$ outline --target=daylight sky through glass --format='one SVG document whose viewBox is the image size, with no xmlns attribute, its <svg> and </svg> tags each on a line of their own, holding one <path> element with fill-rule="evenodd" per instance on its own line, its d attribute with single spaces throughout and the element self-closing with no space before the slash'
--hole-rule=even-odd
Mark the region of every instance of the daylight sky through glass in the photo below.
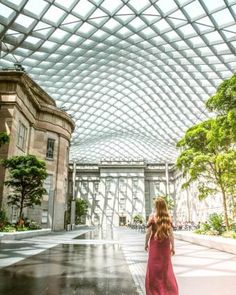
<svg viewBox="0 0 236 295">
<path fill-rule="evenodd" d="M 236 0 L 162 0 L 156 1 L 144 0 L 0 0 L 1 68 L 13 67 L 15 63 L 20 63 L 28 74 L 33 79 L 56 100 L 57 106 L 67 111 L 75 119 L 76 127 L 72 140 L 71 157 L 80 161 L 97 163 L 105 159 L 125 159 L 144 160 L 148 162 L 173 162 L 177 154 L 175 144 L 189 127 L 212 116 L 204 107 L 204 103 L 215 91 L 220 82 L 234 74 L 236 67 Z"/>
</svg>

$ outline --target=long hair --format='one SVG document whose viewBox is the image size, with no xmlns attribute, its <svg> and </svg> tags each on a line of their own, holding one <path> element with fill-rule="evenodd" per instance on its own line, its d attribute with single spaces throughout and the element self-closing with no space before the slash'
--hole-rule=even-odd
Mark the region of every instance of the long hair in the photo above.
<svg viewBox="0 0 236 295">
<path fill-rule="evenodd" d="M 167 205 L 165 201 L 162 197 L 159 197 L 155 199 L 156 217 L 156 231 L 154 237 L 155 239 L 162 240 L 169 237 L 170 235 L 171 230 L 172 226 L 171 219 L 169 215 Z"/>
</svg>

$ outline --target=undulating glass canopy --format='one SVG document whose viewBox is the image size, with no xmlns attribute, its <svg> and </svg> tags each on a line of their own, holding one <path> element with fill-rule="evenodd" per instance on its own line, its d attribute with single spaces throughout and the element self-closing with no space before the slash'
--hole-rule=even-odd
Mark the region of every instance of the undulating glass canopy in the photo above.
<svg viewBox="0 0 236 295">
<path fill-rule="evenodd" d="M 76 129 L 73 135 L 71 151 L 71 158 L 84 162 L 96 163 L 102 160 L 121 159 L 145 160 L 149 162 L 173 162 L 177 154 L 175 146 L 176 142 L 190 126 L 211 116 L 204 108 L 204 101 L 211 95 L 222 80 L 231 76 L 236 71 L 236 0 L 108 0 L 0 0 L 1 68 L 8 68 L 18 64 L 47 92 L 56 100 L 58 106 L 68 112 L 76 121 Z"/>
</svg>

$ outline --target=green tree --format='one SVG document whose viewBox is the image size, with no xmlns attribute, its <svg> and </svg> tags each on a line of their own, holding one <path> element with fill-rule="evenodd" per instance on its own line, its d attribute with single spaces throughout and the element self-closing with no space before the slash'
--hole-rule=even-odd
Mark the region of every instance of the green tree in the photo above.
<svg viewBox="0 0 236 295">
<path fill-rule="evenodd" d="M 236 151 L 230 143 L 231 139 L 229 132 L 222 127 L 222 117 L 205 121 L 188 129 L 183 138 L 178 142 L 177 146 L 181 149 L 181 153 L 177 160 L 177 167 L 183 171 L 184 176 L 186 176 L 187 180 L 182 187 L 184 188 L 188 187 L 191 183 L 196 181 L 199 193 L 199 199 L 203 199 L 210 195 L 220 192 L 223 198 L 224 218 L 226 226 L 229 229 L 228 209 L 227 202 L 230 192 L 235 191 L 236 179 Z"/>
<path fill-rule="evenodd" d="M 47 176 L 46 167 L 45 162 L 36 158 L 34 155 L 25 155 L 21 156 L 14 156 L 8 159 L 2 161 L 3 166 L 8 169 L 9 173 L 9 179 L 4 183 L 7 187 L 11 188 L 11 192 L 8 197 L 8 204 L 16 206 L 19 210 L 19 219 L 23 219 L 23 209 L 27 207 L 32 207 L 35 205 L 40 205 L 42 197 L 46 192 L 43 186 L 43 183 Z"/>
<path fill-rule="evenodd" d="M 174 201 L 172 197 L 168 195 L 165 195 L 161 197 L 165 200 L 165 201 L 167 205 L 168 210 L 170 210 L 170 211 L 174 209 Z"/>
<path fill-rule="evenodd" d="M 133 222 L 137 223 L 141 223 L 140 224 L 144 222 L 144 219 L 142 215 L 138 214 L 133 217 Z"/>
<path fill-rule="evenodd" d="M 88 201 L 83 199 L 78 198 L 77 200 L 76 198 L 76 223 L 79 224 L 83 221 L 80 219 L 85 215 L 87 214 L 88 206 Z"/>
<path fill-rule="evenodd" d="M 208 99 L 206 106 L 209 110 L 215 112 L 216 117 L 198 124 L 188 129 L 183 138 L 178 142 L 177 146 L 181 149 L 181 153 L 177 160 L 177 167 L 181 169 L 188 178 L 183 188 L 189 186 L 192 181 L 198 181 L 199 198 L 202 199 L 217 192 L 221 192 L 223 201 L 224 215 L 224 219 L 227 229 L 229 228 L 228 209 L 230 203 L 235 211 L 236 177 L 236 153 L 235 149 L 236 135 L 236 73 L 233 76 L 220 84 L 215 94 Z"/>
<path fill-rule="evenodd" d="M 211 111 L 213 111 L 217 114 L 217 118 L 222 121 L 221 127 L 221 131 L 220 135 L 227 133 L 228 137 L 228 141 L 225 141 L 225 145 L 235 148 L 236 138 L 236 73 L 232 77 L 222 82 L 217 89 L 216 93 L 211 97 L 210 97 L 206 103 L 207 108 Z M 229 201 L 233 212 L 233 216 L 236 216 L 236 204 L 235 183 L 235 179 L 231 177 L 228 180 L 226 175 L 226 181 L 229 184 L 228 193 L 231 197 Z M 222 139 L 224 142 L 224 135 Z M 233 160 L 232 164 L 235 162 Z M 229 156 L 232 157 L 232 154 Z"/>
<path fill-rule="evenodd" d="M 218 113 L 216 114 L 222 115 L 226 115 L 229 111 L 234 110 L 236 109 L 236 75 L 235 73 L 232 77 L 224 81 L 219 85 L 215 94 L 209 98 L 207 102 L 206 101 L 206 106 L 210 111 L 214 111 Z"/>
<path fill-rule="evenodd" d="M 206 103 L 206 108 L 207 106 L 208 110 L 213 111 L 220 117 L 224 120 L 226 125 L 224 127 L 225 132 L 226 130 L 230 133 L 232 142 L 236 143 L 236 74 L 235 74 L 230 78 L 221 83 L 217 89 L 216 93 L 212 96 L 210 97 Z"/>
<path fill-rule="evenodd" d="M 9 137 L 6 132 L 0 132 L 0 147 L 3 145 L 8 143 L 9 141 Z"/>
</svg>

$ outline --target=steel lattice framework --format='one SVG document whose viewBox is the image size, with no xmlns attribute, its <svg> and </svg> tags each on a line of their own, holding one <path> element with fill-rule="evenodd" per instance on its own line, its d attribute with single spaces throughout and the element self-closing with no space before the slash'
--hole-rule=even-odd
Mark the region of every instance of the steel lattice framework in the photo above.
<svg viewBox="0 0 236 295">
<path fill-rule="evenodd" d="M 157 1 L 145 0 L 0 0 L 1 67 L 11 67 L 15 63 L 19 63 L 33 79 L 55 99 L 59 107 L 66 109 L 76 122 L 76 129 L 73 136 L 71 151 L 71 157 L 83 162 L 98 162 L 102 159 L 144 159 L 148 162 L 173 162 L 177 154 L 175 146 L 176 142 L 188 127 L 211 116 L 204 107 L 204 101 L 215 92 L 216 88 L 222 80 L 231 76 L 236 70 L 236 0 L 161 0 Z"/>
</svg>

